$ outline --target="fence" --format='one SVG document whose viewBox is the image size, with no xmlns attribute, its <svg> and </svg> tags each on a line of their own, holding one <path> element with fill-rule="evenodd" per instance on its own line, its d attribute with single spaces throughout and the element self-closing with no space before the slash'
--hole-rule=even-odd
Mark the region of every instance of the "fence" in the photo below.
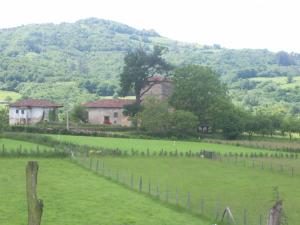
<svg viewBox="0 0 300 225">
<path fill-rule="evenodd" d="M 150 151 L 148 148 L 146 151 L 142 151 L 131 149 L 130 151 L 118 149 L 99 148 L 95 148 L 86 146 L 82 146 L 80 147 L 71 145 L 66 148 L 73 152 L 82 152 L 87 156 L 91 155 L 100 156 L 107 156 L 130 157 L 147 157 L 151 156 L 158 157 L 176 157 L 199 158 L 206 158 L 221 162 L 249 168 L 258 169 L 267 171 L 276 172 L 293 177 L 300 174 L 298 170 L 299 170 L 300 166 L 296 167 L 289 165 L 285 165 L 281 163 L 277 162 L 277 163 L 270 161 L 269 163 L 266 159 L 281 159 L 292 160 L 288 162 L 294 162 L 294 160 L 298 159 L 298 154 L 293 153 L 279 154 L 256 154 L 232 153 L 228 153 L 222 154 L 219 152 L 208 150 L 201 150 L 197 152 L 194 152 L 190 150 L 185 152 L 176 150 L 172 151 L 166 151 L 162 148 L 159 152 L 155 151 Z"/>
<path fill-rule="evenodd" d="M 239 209 L 232 209 L 228 203 L 224 202 L 219 198 L 214 199 L 203 196 L 195 196 L 190 192 L 184 192 L 177 188 L 171 187 L 167 185 L 163 185 L 156 181 L 130 171 L 123 171 L 108 167 L 99 157 L 90 157 L 83 153 L 77 153 L 70 156 L 70 160 L 102 176 L 126 187 L 132 190 L 146 195 L 158 200 L 164 204 L 167 204 L 180 210 L 184 210 L 207 219 L 215 223 L 228 225 L 232 224 L 241 225 L 265 225 L 267 222 L 267 209 L 263 210 L 258 214 L 252 212 L 245 208 Z M 234 217 L 235 223 L 231 221 L 229 216 L 225 215 L 223 223 L 219 223 L 222 219 L 224 211 L 229 206 Z"/>
<path fill-rule="evenodd" d="M 14 148 L 9 148 L 4 145 L 2 145 L 0 152 L 0 157 L 67 157 L 69 154 L 70 153 L 65 150 L 61 150 L 56 148 L 52 149 L 41 149 L 38 145 L 34 150 L 33 148 L 31 149 L 23 148 L 21 144 L 18 148 L 12 149 Z"/>
</svg>

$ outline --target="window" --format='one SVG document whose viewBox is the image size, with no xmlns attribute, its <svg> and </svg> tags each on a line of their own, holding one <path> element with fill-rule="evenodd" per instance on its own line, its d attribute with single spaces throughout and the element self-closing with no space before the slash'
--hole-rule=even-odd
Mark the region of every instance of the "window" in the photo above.
<svg viewBox="0 0 300 225">
<path fill-rule="evenodd" d="M 117 118 L 118 116 L 118 112 L 114 112 L 114 118 Z"/>
<path fill-rule="evenodd" d="M 24 110 L 21 110 L 21 114 L 24 114 Z"/>
<path fill-rule="evenodd" d="M 102 123 L 107 124 L 111 124 L 110 119 L 110 117 L 108 116 L 104 116 L 104 122 Z"/>
<path fill-rule="evenodd" d="M 16 114 L 20 113 L 19 112 L 18 108 L 16 111 Z"/>
</svg>

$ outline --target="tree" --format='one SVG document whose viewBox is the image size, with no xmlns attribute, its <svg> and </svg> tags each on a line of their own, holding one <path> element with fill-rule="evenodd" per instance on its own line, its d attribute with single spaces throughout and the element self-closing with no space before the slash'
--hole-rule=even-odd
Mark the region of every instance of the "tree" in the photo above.
<svg viewBox="0 0 300 225">
<path fill-rule="evenodd" d="M 282 51 L 281 51 L 277 53 L 276 56 L 277 61 L 278 65 L 283 66 L 288 66 L 293 65 L 295 64 L 295 60 L 294 60 L 293 56 L 286 52 Z"/>
<path fill-rule="evenodd" d="M 249 133 L 248 134 L 248 138 L 250 141 L 254 133 L 258 131 L 258 128 L 259 126 L 256 119 L 255 115 L 254 115 L 249 112 L 247 114 L 246 112 L 245 121 L 245 128 L 244 126 L 245 132 Z"/>
<path fill-rule="evenodd" d="M 171 70 L 172 67 L 161 57 L 165 49 L 164 47 L 155 46 L 152 52 L 147 52 L 144 48 L 140 47 L 131 51 L 127 52 L 127 53 L 124 59 L 124 64 L 123 71 L 120 76 L 120 88 L 121 86 L 120 95 L 125 97 L 129 91 L 133 89 L 136 97 L 136 104 L 140 105 L 141 101 L 141 97 L 155 84 L 148 79 L 158 74 L 161 75 Z M 143 90 L 146 86 L 150 87 L 145 90 Z"/>
<path fill-rule="evenodd" d="M 2 133 L 9 125 L 9 113 L 7 108 L 0 108 L 0 133 Z"/>
<path fill-rule="evenodd" d="M 81 105 L 75 105 L 71 113 L 71 118 L 73 121 L 86 123 L 88 120 L 88 113 L 85 107 Z"/>
<path fill-rule="evenodd" d="M 143 111 L 139 113 L 139 118 L 141 122 L 141 128 L 151 133 L 156 134 L 165 134 L 170 130 L 169 115 L 169 107 L 166 101 L 162 101 L 154 98 L 147 98 L 143 103 Z"/>
<path fill-rule="evenodd" d="M 226 110 L 231 103 L 229 98 L 227 95 L 227 88 L 220 81 L 218 75 L 209 68 L 195 65 L 190 65 L 185 67 L 177 69 L 173 78 L 174 82 L 174 88 L 172 96 L 170 101 L 172 106 L 173 106 L 177 109 L 186 110 L 191 112 L 195 114 L 198 118 L 200 125 L 211 126 L 212 128 L 216 128 L 220 126 L 220 121 L 222 117 L 222 113 Z"/>
<path fill-rule="evenodd" d="M 232 105 L 231 108 L 225 111 L 222 118 L 222 126 L 223 136 L 227 139 L 235 139 L 244 131 L 245 127 L 245 123 L 246 113 L 240 109 L 237 108 Z"/>
<path fill-rule="evenodd" d="M 170 130 L 172 134 L 177 136 L 184 137 L 191 134 L 195 133 L 197 129 L 198 125 L 198 118 L 192 113 L 187 111 L 181 110 L 175 110 L 171 112 L 170 113 Z"/>
<path fill-rule="evenodd" d="M 257 130 L 260 133 L 264 136 L 267 134 L 272 134 L 274 131 L 274 127 L 272 126 L 272 122 L 271 118 L 267 113 L 262 111 L 258 111 L 255 118 L 258 125 Z"/>
<path fill-rule="evenodd" d="M 143 111 L 138 114 L 138 117 L 141 122 L 141 128 L 152 134 L 159 134 L 180 136 L 183 137 L 194 133 L 198 125 L 198 121 L 197 117 L 193 113 L 182 110 L 175 110 L 169 105 L 167 101 L 157 99 L 153 98 L 147 98 L 143 103 Z"/>
<path fill-rule="evenodd" d="M 295 132 L 299 132 L 299 122 L 296 118 L 292 117 L 287 117 L 283 120 L 282 125 L 282 131 L 283 133 L 288 132 L 289 136 L 289 139 L 292 140 L 293 133 Z"/>
</svg>

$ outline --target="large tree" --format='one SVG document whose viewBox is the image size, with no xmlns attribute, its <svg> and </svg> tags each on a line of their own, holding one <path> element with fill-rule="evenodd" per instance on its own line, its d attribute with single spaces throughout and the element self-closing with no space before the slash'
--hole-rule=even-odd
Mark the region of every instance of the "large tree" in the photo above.
<svg viewBox="0 0 300 225">
<path fill-rule="evenodd" d="M 156 75 L 164 75 L 172 68 L 162 57 L 165 48 L 157 46 L 155 46 L 151 52 L 147 52 L 144 48 L 140 47 L 127 52 L 127 53 L 124 59 L 125 64 L 123 68 L 123 71 L 120 76 L 120 85 L 121 89 L 120 94 L 125 97 L 132 89 L 134 91 L 136 98 L 136 104 L 140 106 L 142 96 L 156 83 L 152 82 L 150 78 Z"/>
<path fill-rule="evenodd" d="M 174 89 L 173 93 L 171 97 L 171 103 L 176 109 L 180 109 L 187 110 L 193 113 L 199 117 L 200 125 L 207 126 L 214 128 L 220 128 L 222 121 L 222 115 L 224 111 L 230 108 L 231 103 L 229 98 L 227 95 L 227 90 L 225 86 L 221 83 L 217 74 L 209 68 L 195 65 L 190 65 L 185 67 L 177 69 L 174 75 Z"/>
</svg>

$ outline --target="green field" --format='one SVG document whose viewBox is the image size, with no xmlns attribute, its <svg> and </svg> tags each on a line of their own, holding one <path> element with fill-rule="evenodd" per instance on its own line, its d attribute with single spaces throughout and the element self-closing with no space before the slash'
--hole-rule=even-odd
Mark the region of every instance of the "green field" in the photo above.
<svg viewBox="0 0 300 225">
<path fill-rule="evenodd" d="M 38 194 L 39 198 L 43 199 L 44 205 L 42 220 L 42 225 L 104 225 L 130 225 L 134 224 L 153 225 L 180 225 L 184 224 L 191 225 L 209 225 L 212 223 L 204 222 L 200 218 L 180 210 L 176 210 L 163 204 L 156 200 L 147 197 L 129 190 L 118 184 L 112 182 L 100 177 L 95 174 L 65 160 L 57 159 L 38 159 L 39 166 L 38 185 Z M 0 224 L 7 225 L 23 225 L 27 224 L 27 209 L 25 189 L 25 168 L 27 160 L 15 158 L 17 159 L 0 159 Z"/>
<path fill-rule="evenodd" d="M 5 149 L 9 151 L 12 150 L 16 150 L 21 148 L 22 150 L 26 149 L 27 150 L 35 150 L 38 148 L 41 150 L 51 150 L 53 149 L 47 146 L 41 145 L 40 145 L 29 142 L 22 141 L 9 139 L 5 138 L 0 138 L 0 142 L 1 152 L 3 149 L 3 145 Z"/>
<path fill-rule="evenodd" d="M 0 90 L 0 100 L 2 101 L 7 99 L 8 97 L 11 98 L 11 101 L 15 101 L 21 97 L 21 95 L 19 93 L 10 91 L 6 91 Z"/>
<path fill-rule="evenodd" d="M 214 218 L 216 211 L 216 205 L 219 205 L 220 211 L 229 205 L 239 224 L 242 224 L 244 210 L 247 209 L 247 218 L 248 224 L 259 224 L 259 217 L 261 213 L 266 220 L 266 215 L 268 210 L 275 201 L 274 187 L 278 187 L 279 193 L 284 202 L 284 209 L 288 218 L 289 224 L 296 224 L 300 219 L 300 215 L 296 209 L 300 207 L 300 194 L 298 190 L 300 183 L 300 174 L 298 173 L 292 176 L 287 173 L 281 173 L 275 170 L 271 171 L 267 169 L 262 170 L 257 168 L 244 167 L 229 163 L 208 160 L 204 159 L 161 157 L 129 157 L 121 158 L 105 157 L 100 159 L 98 172 L 103 173 L 103 164 L 104 166 L 104 174 L 114 177 L 118 176 L 120 180 L 126 180 L 129 184 L 132 173 L 134 178 L 134 185 L 138 190 L 140 176 L 142 176 L 144 192 L 148 192 L 150 180 L 152 192 L 155 196 L 157 185 L 159 185 L 161 199 L 165 200 L 167 193 L 169 201 L 175 202 L 176 189 L 179 190 L 180 205 L 185 206 L 187 201 L 187 193 L 190 192 L 192 209 L 197 212 L 200 212 L 199 205 L 202 198 L 205 202 L 204 212 L 207 216 Z M 94 158 L 92 165 L 95 170 L 97 158 Z M 299 159 L 295 163 L 299 163 Z M 87 162 L 88 167 L 90 162 Z"/>
<path fill-rule="evenodd" d="M 132 149 L 141 151 L 145 151 L 148 149 L 151 151 L 159 151 L 163 149 L 167 151 L 172 151 L 177 149 L 179 151 L 188 151 L 190 150 L 195 152 L 202 150 L 209 150 L 224 153 L 232 152 L 233 153 L 238 153 L 242 152 L 247 153 L 251 153 L 270 152 L 267 150 L 259 149 L 237 146 L 229 145 L 225 145 L 210 143 L 203 142 L 181 141 L 159 140 L 136 139 L 120 138 L 98 137 L 77 136 L 63 135 L 47 135 L 59 141 L 63 141 L 70 142 L 76 144 L 83 145 L 87 145 L 93 147 L 102 147 L 126 150 L 130 151 Z"/>
</svg>

